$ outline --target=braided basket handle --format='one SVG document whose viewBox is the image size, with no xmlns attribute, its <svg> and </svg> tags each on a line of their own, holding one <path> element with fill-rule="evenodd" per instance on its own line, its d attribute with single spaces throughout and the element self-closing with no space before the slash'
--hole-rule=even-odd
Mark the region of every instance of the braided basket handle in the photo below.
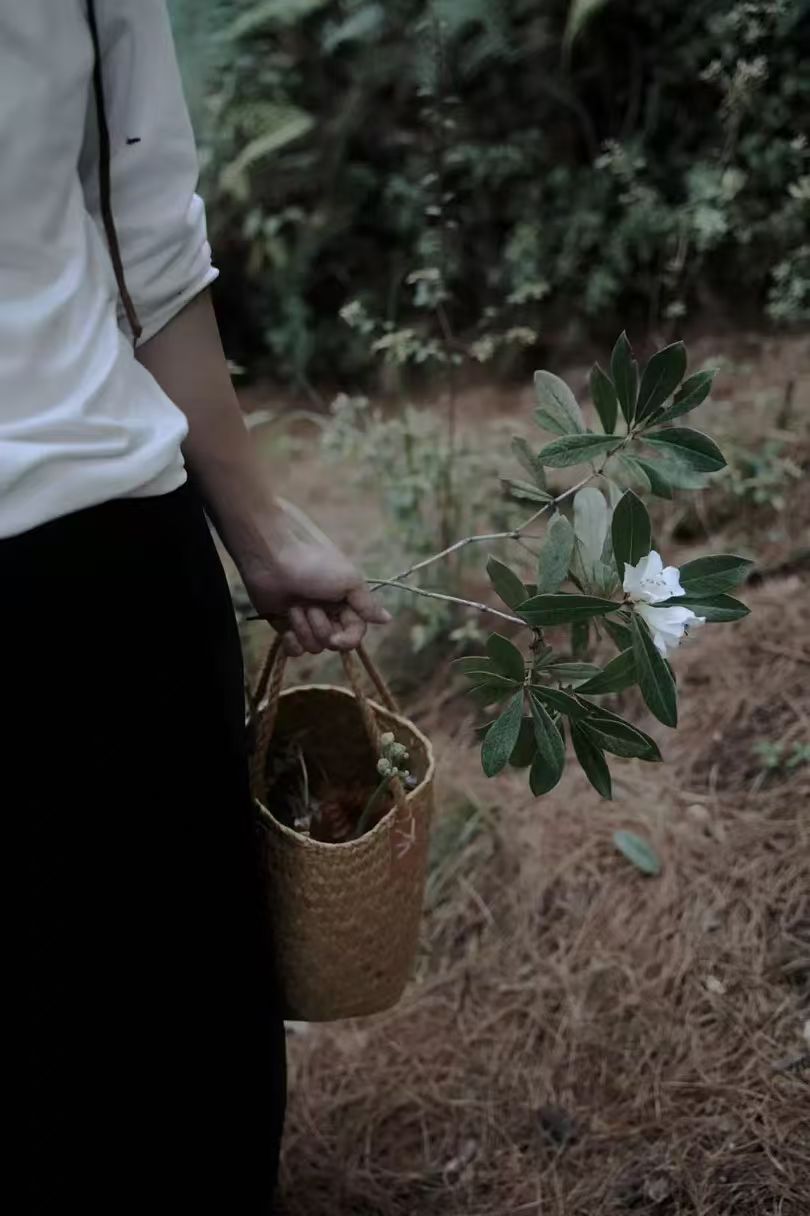
<svg viewBox="0 0 810 1216">
<path fill-rule="evenodd" d="M 251 760 L 251 784 L 253 795 L 259 801 L 265 794 L 264 786 L 267 757 L 275 729 L 287 660 L 282 638 L 280 634 L 271 646 L 254 690 L 250 697 L 251 720 L 255 730 Z M 355 652 L 342 653 L 341 657 L 347 681 L 356 701 L 368 740 L 376 757 L 382 754 L 381 732 L 375 715 L 363 691 L 361 665 L 367 674 L 385 708 L 394 713 L 399 713 L 399 708 L 382 675 L 363 645 Z M 397 777 L 392 780 L 390 786 L 401 822 L 404 823 L 411 818 L 402 781 Z"/>
</svg>

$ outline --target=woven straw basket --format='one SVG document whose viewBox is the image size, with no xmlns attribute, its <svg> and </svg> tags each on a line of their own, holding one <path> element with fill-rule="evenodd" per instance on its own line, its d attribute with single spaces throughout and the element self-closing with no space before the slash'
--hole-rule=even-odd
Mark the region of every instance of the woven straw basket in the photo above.
<svg viewBox="0 0 810 1216">
<path fill-rule="evenodd" d="M 398 710 L 381 676 L 363 649 L 358 654 L 379 695 L 380 703 L 368 700 L 362 689 L 362 675 L 356 655 L 342 656 L 350 689 L 329 685 L 299 686 L 283 692 L 284 653 L 277 642 L 268 658 L 254 698 L 252 777 L 266 865 L 268 896 L 279 977 L 288 1019 L 320 1022 L 379 1013 L 397 1003 L 410 976 L 416 955 L 426 874 L 429 829 L 433 806 L 434 758 L 429 740 Z M 380 734 L 390 730 L 410 753 L 409 767 L 419 783 L 407 794 L 399 780 L 392 783 L 395 805 L 369 833 L 346 843 L 323 843 L 290 829 L 273 816 L 272 789 L 266 793 L 267 760 L 274 736 L 299 736 L 309 771 L 326 773 L 337 785 L 354 781 L 360 773 L 373 771 L 380 754 Z"/>
</svg>

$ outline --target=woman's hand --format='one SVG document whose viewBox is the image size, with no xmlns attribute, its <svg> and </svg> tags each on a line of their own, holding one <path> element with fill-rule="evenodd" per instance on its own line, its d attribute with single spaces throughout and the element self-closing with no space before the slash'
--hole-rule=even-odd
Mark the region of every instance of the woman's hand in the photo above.
<svg viewBox="0 0 810 1216">
<path fill-rule="evenodd" d="M 277 523 L 273 527 L 265 557 L 258 560 L 255 553 L 241 562 L 236 554 L 246 588 L 257 613 L 279 629 L 287 627 L 286 648 L 293 657 L 306 652 L 317 654 L 326 649 L 341 651 L 354 649 L 361 643 L 370 624 L 387 624 L 391 615 L 377 602 L 354 564 L 331 542 L 298 537 L 291 529 Z"/>
</svg>

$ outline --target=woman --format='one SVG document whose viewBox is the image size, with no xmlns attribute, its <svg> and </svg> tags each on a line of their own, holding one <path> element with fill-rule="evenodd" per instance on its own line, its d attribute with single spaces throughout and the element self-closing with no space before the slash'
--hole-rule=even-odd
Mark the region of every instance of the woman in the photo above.
<svg viewBox="0 0 810 1216">
<path fill-rule="evenodd" d="M 246 774 L 241 659 L 228 591 L 203 514 L 204 503 L 262 616 L 288 616 L 292 652 L 355 648 L 369 624 L 387 620 L 344 555 L 292 534 L 255 462 L 230 382 L 208 293 L 213 278 L 194 152 L 163 0 L 0 0 L 0 640 L 7 721 L 2 758 L 7 854 L 21 885 L 13 935 L 22 959 L 7 988 L 18 1027 L 9 1042 L 22 1065 L 22 1128 L 24 1213 L 52 1212 L 71 1202 L 87 1215 L 98 1213 L 267 1213 L 271 1206 L 284 1104 L 284 1039 L 272 982 Z"/>
</svg>

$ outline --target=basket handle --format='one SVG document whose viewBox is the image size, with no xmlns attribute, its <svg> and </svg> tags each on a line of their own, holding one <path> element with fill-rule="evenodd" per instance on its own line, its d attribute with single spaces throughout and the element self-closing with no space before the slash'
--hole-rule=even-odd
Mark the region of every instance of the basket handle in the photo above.
<svg viewBox="0 0 810 1216">
<path fill-rule="evenodd" d="M 268 752 L 275 729 L 287 660 L 282 638 L 279 634 L 270 648 L 255 688 L 250 697 L 251 717 L 255 730 L 251 760 L 251 785 L 254 797 L 261 798 Z M 381 673 L 362 644 L 356 652 L 343 652 L 341 657 L 347 681 L 356 701 L 369 743 L 377 756 L 382 752 L 381 734 L 377 720 L 363 690 L 360 665 L 364 668 L 382 703 L 390 712 L 399 713 L 397 704 Z M 391 780 L 391 788 L 402 826 L 412 818 L 403 785 L 399 778 Z M 263 713 L 259 710 L 266 699 L 266 707 Z"/>
</svg>

